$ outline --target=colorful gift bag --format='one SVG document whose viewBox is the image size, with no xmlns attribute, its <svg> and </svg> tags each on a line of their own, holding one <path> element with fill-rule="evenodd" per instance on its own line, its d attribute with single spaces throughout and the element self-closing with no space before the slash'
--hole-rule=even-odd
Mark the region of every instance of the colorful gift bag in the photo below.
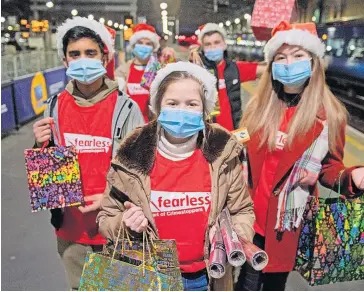
<svg viewBox="0 0 364 292">
<path fill-rule="evenodd" d="M 46 148 L 46 144 L 42 148 L 34 149 L 26 149 L 24 152 L 26 170 L 27 174 L 31 208 L 32 212 L 36 212 L 43 210 L 68 207 L 80 205 L 84 203 L 78 158 L 76 150 L 73 146 L 59 146 Z"/>
<path fill-rule="evenodd" d="M 150 90 L 150 87 L 157 74 L 158 70 L 161 69 L 161 65 L 158 60 L 157 56 L 153 55 L 152 55 L 149 60 L 144 72 L 140 85 L 144 88 L 148 90 Z"/>
<path fill-rule="evenodd" d="M 136 241 L 130 242 L 126 241 L 122 244 L 117 244 L 116 250 L 113 246 L 104 249 L 103 253 L 88 253 L 86 257 L 82 275 L 81 277 L 79 291 L 99 291 L 103 290 L 114 291 L 184 291 L 177 254 L 176 244 L 174 240 L 156 240 L 151 243 L 149 248 L 143 247 L 143 241 Z"/>
<path fill-rule="evenodd" d="M 295 0 L 256 0 L 253 11 L 251 22 L 251 27 L 255 36 L 256 40 L 269 40 L 271 36 L 271 32 L 274 27 L 282 21 L 286 21 L 290 23 L 294 21 L 296 17 L 295 6 Z"/>
<path fill-rule="evenodd" d="M 340 198 L 335 198 L 323 199 L 309 198 L 304 215 L 304 220 L 299 241 L 295 268 L 308 282 L 312 286 L 328 284 L 338 282 L 360 280 L 364 280 L 364 219 L 363 196 L 350 201 Z"/>
</svg>

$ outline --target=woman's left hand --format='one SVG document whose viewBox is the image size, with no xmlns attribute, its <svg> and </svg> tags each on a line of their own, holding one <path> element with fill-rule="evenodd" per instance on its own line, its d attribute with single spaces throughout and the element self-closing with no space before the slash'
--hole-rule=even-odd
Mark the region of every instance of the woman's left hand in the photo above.
<svg viewBox="0 0 364 292">
<path fill-rule="evenodd" d="M 352 179 L 358 189 L 363 190 L 364 190 L 364 167 L 359 167 L 361 168 L 357 168 L 352 171 Z"/>
</svg>

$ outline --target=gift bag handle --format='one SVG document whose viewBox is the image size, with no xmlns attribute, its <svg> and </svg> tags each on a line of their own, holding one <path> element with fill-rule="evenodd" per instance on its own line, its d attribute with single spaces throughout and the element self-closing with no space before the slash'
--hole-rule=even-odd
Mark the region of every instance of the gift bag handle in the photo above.
<svg viewBox="0 0 364 292">
<path fill-rule="evenodd" d="M 60 146 L 61 144 L 62 143 L 57 131 L 55 125 L 54 119 L 51 119 L 50 122 L 51 130 L 53 133 L 53 135 L 58 142 Z M 48 140 L 44 142 L 41 148 L 41 152 L 42 151 L 49 145 L 49 140 Z"/>
<path fill-rule="evenodd" d="M 129 233 L 124 223 L 121 218 L 120 226 L 118 231 L 117 240 L 116 240 L 113 252 L 111 259 L 111 264 L 112 264 L 115 257 L 117 246 L 118 248 L 118 246 L 122 228 L 123 229 L 122 240 L 122 245 L 121 254 L 124 255 L 124 251 L 125 233 L 130 247 L 132 246 L 132 242 L 131 242 Z M 145 274 L 145 244 L 147 247 L 148 251 L 151 262 L 153 260 L 152 259 L 150 247 L 148 240 L 147 232 L 143 230 L 143 257 L 142 261 L 143 271 L 143 277 Z M 150 238 L 152 246 L 153 245 L 154 247 L 154 244 L 152 238 Z"/>
</svg>

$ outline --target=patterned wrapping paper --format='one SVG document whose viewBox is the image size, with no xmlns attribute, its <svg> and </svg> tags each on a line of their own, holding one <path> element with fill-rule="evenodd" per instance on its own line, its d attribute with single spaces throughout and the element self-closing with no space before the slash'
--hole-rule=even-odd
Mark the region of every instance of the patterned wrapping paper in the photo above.
<svg viewBox="0 0 364 292">
<path fill-rule="evenodd" d="M 157 72 L 161 69 L 161 65 L 158 60 L 157 56 L 153 55 L 152 55 L 149 60 L 144 72 L 140 85 L 144 88 L 148 90 L 150 90 L 150 87 L 157 74 Z"/>
<path fill-rule="evenodd" d="M 263 270 L 267 265 L 268 263 L 268 256 L 266 252 L 255 245 L 251 242 L 239 236 L 239 239 L 242 244 L 244 252 L 246 256 L 247 263 L 256 270 L 259 271 Z"/>
<path fill-rule="evenodd" d="M 222 235 L 220 229 L 217 229 L 212 241 L 211 247 L 208 267 L 210 276 L 213 278 L 217 278 L 218 279 L 223 277 L 226 271 L 225 267 L 227 262 L 227 257 L 223 240 Z"/>
<path fill-rule="evenodd" d="M 75 147 L 69 147 L 59 146 L 39 149 L 27 149 L 24 151 L 25 159 L 25 163 L 28 181 L 28 186 L 30 194 L 30 202 L 32 212 L 37 212 L 43 210 L 68 207 L 80 205 L 84 202 L 80 174 L 80 170 L 77 153 Z"/>
<path fill-rule="evenodd" d="M 177 248 L 174 240 L 155 240 L 150 246 L 150 254 L 148 248 L 144 247 L 144 273 L 143 270 L 143 243 L 139 241 L 133 241 L 131 246 L 125 240 L 123 253 L 121 244 L 116 248 L 116 252 L 113 261 L 112 256 L 114 249 L 113 245 L 108 247 L 103 254 L 90 253 L 86 256 L 85 263 L 80 283 L 79 291 L 99 291 L 103 290 L 116 291 L 182 291 L 184 290 L 177 254 Z"/>
<path fill-rule="evenodd" d="M 228 210 L 225 207 L 222 211 L 219 217 L 219 224 L 224 243 L 226 250 L 227 257 L 230 264 L 235 267 L 241 266 L 245 263 L 246 259 L 243 249 L 242 245 L 239 240 L 237 233 L 233 230 L 231 218 Z"/>
<path fill-rule="evenodd" d="M 295 5 L 295 0 L 256 0 L 255 3 L 252 16 L 251 25 L 252 29 L 257 40 L 268 40 L 271 36 L 271 30 L 279 23 L 284 20 L 290 23 L 294 21 L 295 15 L 294 9 Z"/>
<path fill-rule="evenodd" d="M 310 198 L 306 207 L 297 253 L 296 264 L 295 268 L 308 282 L 312 286 L 348 281 L 360 280 L 364 280 L 364 210 L 363 206 L 364 202 L 364 197 L 362 196 L 350 202 L 341 198 L 329 199 L 321 199 L 318 201 L 314 198 Z"/>
</svg>

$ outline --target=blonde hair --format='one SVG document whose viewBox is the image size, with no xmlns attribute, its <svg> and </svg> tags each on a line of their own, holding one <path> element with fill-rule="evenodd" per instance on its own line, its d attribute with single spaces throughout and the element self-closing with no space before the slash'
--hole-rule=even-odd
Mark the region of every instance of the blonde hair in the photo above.
<svg viewBox="0 0 364 292">
<path fill-rule="evenodd" d="M 289 148 L 295 138 L 305 135 L 313 125 L 320 110 L 324 109 L 328 126 L 328 134 L 330 152 L 335 152 L 341 131 L 346 124 L 347 120 L 347 111 L 340 101 L 335 97 L 326 84 L 325 78 L 324 66 L 318 56 L 312 56 L 312 75 L 302 94 L 295 113 L 288 126 L 287 145 Z M 272 62 L 270 62 L 262 76 L 256 93 L 252 97 L 247 106 L 240 125 L 247 127 L 248 131 L 251 135 L 262 130 L 261 141 L 259 147 L 267 142 L 269 151 L 273 151 L 276 147 L 276 135 L 279 129 L 287 105 L 281 100 L 278 97 L 272 86 Z"/>
</svg>

